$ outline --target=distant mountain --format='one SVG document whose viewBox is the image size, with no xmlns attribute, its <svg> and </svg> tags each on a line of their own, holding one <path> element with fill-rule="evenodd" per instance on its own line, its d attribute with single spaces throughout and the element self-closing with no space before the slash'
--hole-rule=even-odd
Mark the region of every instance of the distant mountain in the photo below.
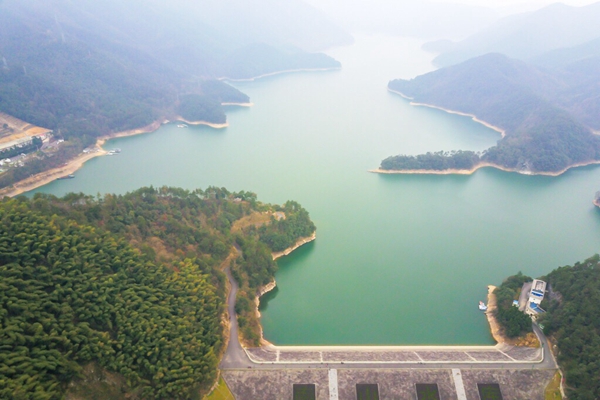
<svg viewBox="0 0 600 400">
<path fill-rule="evenodd" d="M 0 2 L 0 110 L 30 123 L 51 129 L 76 145 L 72 152 L 94 143 L 97 136 L 144 126 L 162 118 L 173 118 L 179 110 L 197 106 L 197 111 L 192 114 L 208 122 L 223 123 L 226 118 L 220 102 L 249 102 L 248 96 L 225 84 L 213 80 L 220 77 L 245 78 L 291 69 L 336 68 L 341 64 L 324 54 L 313 54 L 306 51 L 350 42 L 352 38 L 314 8 L 299 0 L 280 2 L 273 0 L 255 0 L 251 5 L 241 0 L 220 1 L 214 0 L 174 0 L 167 2 L 160 0 L 5 0 Z"/>
<path fill-rule="evenodd" d="M 288 52 L 276 49 L 274 47 L 261 43 L 255 44 L 247 45 L 236 50 L 223 59 L 218 73 L 221 77 L 239 79 L 246 79 L 259 76 L 274 71 L 283 71 L 292 70 L 300 68 L 309 69 L 322 69 L 341 68 L 341 63 L 322 53 L 310 53 L 294 51 Z"/>
<path fill-rule="evenodd" d="M 551 68 L 561 68 L 573 63 L 600 56 L 600 37 L 576 46 L 557 49 L 549 51 L 531 58 L 527 60 L 536 65 Z"/>
<path fill-rule="evenodd" d="M 418 77 L 412 80 L 396 80 L 389 83 L 389 88 L 410 97 L 415 101 L 469 114 L 505 130 L 506 136 L 484 154 L 482 160 L 507 168 L 537 172 L 556 172 L 572 165 L 600 159 L 600 138 L 592 133 L 592 129 L 600 129 L 600 66 L 592 60 L 580 61 L 555 70 L 545 69 L 498 54 L 489 54 L 469 60 L 458 65 L 441 69 Z"/>
<path fill-rule="evenodd" d="M 306 0 L 310 3 L 326 12 L 334 18 L 337 23 L 352 32 L 379 33 L 433 39 L 442 37 L 457 40 L 472 34 L 494 23 L 499 17 L 495 10 L 485 7 L 462 4 L 414 0 L 391 1 L 387 0 L 351 1 L 342 2 L 338 0 Z"/>
<path fill-rule="evenodd" d="M 174 3 L 176 10 L 181 2 L 186 5 L 192 4 L 196 11 L 192 14 L 196 18 L 211 26 L 215 31 L 225 34 L 236 41 L 245 40 L 240 44 L 265 43 L 278 47 L 293 46 L 308 52 L 321 51 L 330 47 L 353 43 L 353 39 L 349 34 L 338 26 L 323 12 L 301 0 L 226 0 L 202 0 L 198 1 L 178 0 Z M 159 0 L 153 0 L 160 4 L 165 2 Z"/>
<path fill-rule="evenodd" d="M 435 65 L 442 67 L 460 63 L 474 57 L 488 53 L 495 52 L 501 53 L 511 57 L 525 60 L 556 49 L 580 45 L 600 37 L 600 2 L 582 7 L 574 7 L 558 3 L 546 7 L 534 12 L 515 15 L 504 18 L 498 21 L 490 27 L 454 44 L 451 49 L 439 55 L 434 61 Z"/>
</svg>

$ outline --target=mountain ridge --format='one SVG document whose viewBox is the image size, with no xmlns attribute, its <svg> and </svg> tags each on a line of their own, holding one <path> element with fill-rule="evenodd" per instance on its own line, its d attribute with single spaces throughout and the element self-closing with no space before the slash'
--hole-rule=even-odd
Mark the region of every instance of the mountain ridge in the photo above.
<svg viewBox="0 0 600 400">
<path fill-rule="evenodd" d="M 558 3 L 552 4 L 537 11 L 509 16 L 498 21 L 491 26 L 453 45 L 449 50 L 438 55 L 434 60 L 434 64 L 439 67 L 445 67 L 456 64 L 477 56 L 492 52 L 499 52 L 511 57 L 525 60 L 556 49 L 577 46 L 594 39 L 600 37 L 600 27 L 597 23 L 600 18 L 600 1 L 583 7 L 575 7 Z"/>
</svg>

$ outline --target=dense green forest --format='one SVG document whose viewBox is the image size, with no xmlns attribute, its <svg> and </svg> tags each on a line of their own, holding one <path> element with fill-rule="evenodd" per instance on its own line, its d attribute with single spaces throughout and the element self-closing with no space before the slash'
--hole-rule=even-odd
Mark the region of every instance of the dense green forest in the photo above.
<svg viewBox="0 0 600 400">
<path fill-rule="evenodd" d="M 414 156 L 405 155 L 391 156 L 382 161 L 381 168 L 387 170 L 439 170 L 437 171 L 452 169 L 465 170 L 469 170 L 475 167 L 480 161 L 479 157 L 475 152 L 469 151 L 455 151 L 449 152 L 441 151 L 433 153 L 429 152 L 425 154 Z"/>
<path fill-rule="evenodd" d="M 274 279 L 274 275 L 277 270 L 277 264 L 273 260 L 270 249 L 255 236 L 251 236 L 245 237 L 237 234 L 236 243 L 241 252 L 241 256 L 235 260 L 232 266 L 232 274 L 234 278 L 239 284 L 239 288 L 236 299 L 235 311 L 237 315 L 239 330 L 246 345 L 253 346 L 260 346 L 260 341 L 261 328 L 256 312 L 257 305 L 255 302 L 260 287 L 266 285 Z"/>
<path fill-rule="evenodd" d="M 295 201 L 288 201 L 281 207 L 275 207 L 275 211 L 280 211 L 284 213 L 286 217 L 281 219 L 277 219 L 272 216 L 270 225 L 264 225 L 258 229 L 260 239 L 272 249 L 276 252 L 281 251 L 295 244 L 296 240 L 300 237 L 307 237 L 313 234 L 316 228 L 310 219 L 308 212 L 304 209 Z"/>
<path fill-rule="evenodd" d="M 257 208 L 257 211 L 284 214 L 285 218 L 277 219 L 272 213 L 268 222 L 259 226 L 251 225 L 246 227 L 239 233 L 235 235 L 235 241 L 242 256 L 235 260 L 232 269 L 232 273 L 239 285 L 239 289 L 236 301 L 236 310 L 240 331 L 246 343 L 251 346 L 258 346 L 260 342 L 260 324 L 256 314 L 256 306 L 255 301 L 260 287 L 273 281 L 277 266 L 271 253 L 283 250 L 294 245 L 298 239 L 310 236 L 315 232 L 316 228 L 314 224 L 310 219 L 308 212 L 295 201 L 288 201 L 282 206 L 273 206 L 268 210 L 264 208 Z"/>
<path fill-rule="evenodd" d="M 254 289 L 272 279 L 276 268 L 271 256 L 271 250 L 254 232 L 231 234 L 232 223 L 247 215 L 261 211 L 273 212 L 275 207 L 257 202 L 255 194 L 248 192 L 231 193 L 222 187 L 191 191 L 166 187 L 158 189 L 145 188 L 123 195 L 107 195 L 102 198 L 73 193 L 61 198 L 37 193 L 33 198 L 4 199 L 0 204 L 0 318 L 1 324 L 0 347 L 0 398 L 61 399 L 73 381 L 77 389 L 88 384 L 83 373 L 85 366 L 92 363 L 123 378 L 121 391 L 133 398 L 187 398 L 208 388 L 215 377 L 218 359 L 223 349 L 223 333 L 220 321 L 224 311 L 225 277 L 221 270 L 236 244 L 241 243 L 242 254 L 234 266 L 241 286 Z"/>
<path fill-rule="evenodd" d="M 179 115 L 189 122 L 194 122 L 203 121 L 212 123 L 221 124 L 226 122 L 226 116 L 221 106 L 220 102 L 203 95 L 190 94 L 181 97 L 179 105 L 177 109 Z"/>
<path fill-rule="evenodd" d="M 532 331 L 532 322 L 530 317 L 523 312 L 519 311 L 518 307 L 513 306 L 513 300 L 517 300 L 521 289 L 524 283 L 532 281 L 532 278 L 519 272 L 518 274 L 509 277 L 498 287 L 494 291 L 497 303 L 497 308 L 495 315 L 497 320 L 502 327 L 505 335 L 510 338 L 515 338 L 526 334 Z"/>
<path fill-rule="evenodd" d="M 580 400 L 591 400 L 600 398 L 600 363 L 600 310 L 598 306 L 600 302 L 600 256 L 596 255 L 582 262 L 571 266 L 566 266 L 555 269 L 545 278 L 551 287 L 550 293 L 544 301 L 542 305 L 547 312 L 540 319 L 540 323 L 544 325 L 544 332 L 555 340 L 558 348 L 558 362 L 566 378 L 566 388 L 569 399 Z"/>
<path fill-rule="evenodd" d="M 591 131 L 600 127 L 600 104 L 597 100 L 598 92 L 596 83 L 600 77 L 600 68 L 589 59 L 576 61 L 552 70 L 544 69 L 498 54 L 488 54 L 454 66 L 445 68 L 423 75 L 411 80 L 394 80 L 389 83 L 389 88 L 412 98 L 416 101 L 475 115 L 480 119 L 505 130 L 506 135 L 493 147 L 485 151 L 480 157 L 481 161 L 524 172 L 556 172 L 576 164 L 600 160 L 600 138 Z"/>
</svg>

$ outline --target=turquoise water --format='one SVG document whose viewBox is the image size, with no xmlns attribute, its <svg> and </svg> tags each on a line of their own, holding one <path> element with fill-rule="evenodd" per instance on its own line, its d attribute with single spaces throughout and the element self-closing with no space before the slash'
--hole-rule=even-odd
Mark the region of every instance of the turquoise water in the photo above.
<svg viewBox="0 0 600 400">
<path fill-rule="evenodd" d="M 74 190 L 92 194 L 111 192 L 122 193 L 146 185 L 166 185 L 193 188 L 212 185 L 257 192 L 260 200 L 277 204 L 293 198 L 307 208 L 318 228 L 316 240 L 279 261 L 278 289 L 261 302 L 265 338 L 277 344 L 492 344 L 485 316 L 477 310 L 478 301 L 485 299 L 487 284 L 499 284 L 505 276 L 521 271 L 537 277 L 560 265 L 570 264 L 599 252 L 600 214 L 590 202 L 600 185 L 600 168 L 589 167 L 573 170 L 557 178 L 526 176 L 484 168 L 471 176 L 376 175 L 368 172 L 389 155 L 456 149 L 483 150 L 497 142 L 500 134 L 466 118 L 423 107 L 414 107 L 400 97 L 385 91 L 389 79 L 410 78 L 431 70 L 431 55 L 421 51 L 418 40 L 381 37 L 360 37 L 354 45 L 329 51 L 345 66 L 340 71 L 286 74 L 234 85 L 251 97 L 253 108 L 228 108 L 229 127 L 220 131 L 206 127 L 177 128 L 171 123 L 152 133 L 110 141 L 105 147 L 121 147 L 121 155 L 93 159 L 77 172 L 77 179 L 54 182 L 37 190 L 60 195 Z"/>
</svg>

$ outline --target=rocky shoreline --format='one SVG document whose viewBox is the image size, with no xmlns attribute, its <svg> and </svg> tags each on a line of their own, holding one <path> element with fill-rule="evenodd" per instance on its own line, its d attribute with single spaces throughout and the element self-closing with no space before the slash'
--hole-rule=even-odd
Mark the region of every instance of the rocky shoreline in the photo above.
<svg viewBox="0 0 600 400">
<path fill-rule="evenodd" d="M 275 260 L 281 257 L 288 255 L 295 250 L 305 244 L 314 241 L 316 238 L 316 230 L 311 236 L 307 237 L 303 237 L 297 240 L 295 244 L 284 250 L 279 252 L 273 252 L 272 254 L 273 260 Z"/>
<path fill-rule="evenodd" d="M 82 154 L 67 162 L 66 165 L 44 171 L 17 182 L 11 186 L 0 189 L 0 198 L 5 197 L 13 197 L 30 191 L 47 184 L 61 177 L 72 174 L 82 167 L 86 162 L 96 157 L 108 154 L 102 147 L 106 142 L 112 139 L 133 136 L 156 131 L 163 125 L 172 121 L 165 119 L 161 119 L 141 128 L 117 132 L 103 136 L 97 138 L 93 151 Z M 205 121 L 188 121 L 180 117 L 175 117 L 173 121 L 181 121 L 191 125 L 206 125 L 212 128 L 217 129 L 226 128 L 228 123 L 218 124 Z"/>
<path fill-rule="evenodd" d="M 507 343 L 507 338 L 503 334 L 500 325 L 496 319 L 494 314 L 497 307 L 495 294 L 493 293 L 496 287 L 492 285 L 488 285 L 487 307 L 488 307 L 485 313 L 490 327 L 490 331 L 492 336 L 497 343 Z"/>
<path fill-rule="evenodd" d="M 250 82 L 254 80 L 277 75 L 284 74 L 302 72 L 321 72 L 326 71 L 341 70 L 341 67 L 333 67 L 329 68 L 304 68 L 285 70 L 268 73 L 249 78 L 237 78 L 221 77 L 217 79 L 223 81 L 238 82 Z"/>
<path fill-rule="evenodd" d="M 273 252 L 272 254 L 273 260 L 275 260 L 286 255 L 288 255 L 295 250 L 305 244 L 314 241 L 316 238 L 316 230 L 311 236 L 298 239 L 294 245 L 280 252 Z M 276 285 L 276 281 L 273 277 L 273 280 L 267 284 L 258 288 L 255 299 L 255 312 L 258 319 L 260 320 L 261 314 L 259 310 L 260 298 L 267 293 L 275 289 Z M 264 338 L 263 332 L 262 325 L 260 325 L 260 340 L 261 346 L 267 346 L 272 344 Z"/>
<path fill-rule="evenodd" d="M 367 172 L 382 174 L 418 174 L 441 175 L 470 175 L 482 168 L 494 168 L 506 172 L 512 172 L 524 175 L 539 176 L 550 176 L 554 177 L 559 176 L 571 169 L 574 168 L 586 166 L 600 164 L 600 160 L 593 160 L 585 162 L 573 164 L 557 172 L 538 172 L 524 171 L 500 166 L 495 164 L 482 162 L 478 164 L 471 169 L 465 170 L 454 169 L 438 170 L 388 170 L 379 168 L 370 170 Z"/>
<path fill-rule="evenodd" d="M 225 128 L 229 126 L 228 122 L 222 123 L 214 123 L 202 120 L 194 121 L 187 120 L 180 116 L 178 116 L 173 119 L 176 121 L 180 121 L 190 125 L 205 125 L 215 129 L 220 129 Z"/>
<path fill-rule="evenodd" d="M 271 291 L 276 288 L 276 282 L 274 278 L 270 283 L 260 287 L 257 292 L 255 299 L 255 311 L 258 321 L 259 319 L 260 339 L 260 346 L 267 346 L 272 344 L 264 338 L 263 329 L 260 323 L 261 314 L 259 310 L 260 298 L 265 294 Z"/>
<path fill-rule="evenodd" d="M 397 94 L 406 99 L 410 101 L 410 105 L 415 106 L 427 107 L 444 111 L 448 113 L 469 117 L 475 122 L 479 123 L 487 127 L 500 133 L 502 138 L 506 137 L 505 136 L 505 130 L 499 127 L 493 125 L 476 117 L 475 115 L 458 111 L 448 109 L 430 104 L 425 103 L 413 102 L 414 98 L 409 97 L 398 91 L 388 88 L 390 92 Z"/>
</svg>

